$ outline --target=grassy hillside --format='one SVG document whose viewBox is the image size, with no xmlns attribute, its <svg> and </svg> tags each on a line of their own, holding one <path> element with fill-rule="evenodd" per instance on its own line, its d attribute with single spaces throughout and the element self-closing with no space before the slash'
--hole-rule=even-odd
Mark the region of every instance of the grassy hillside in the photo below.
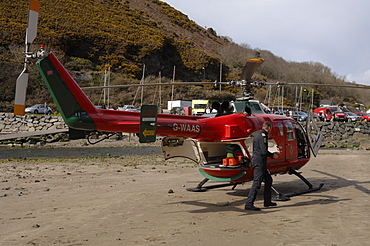
<svg viewBox="0 0 370 246">
<path fill-rule="evenodd" d="M 236 45 L 229 37 L 221 37 L 211 28 L 206 29 L 196 24 L 185 15 L 163 2 L 156 0 L 58 0 L 52 1 L 40 0 L 39 24 L 38 31 L 32 50 L 36 51 L 38 45 L 46 45 L 47 50 L 53 50 L 81 85 L 101 85 L 103 69 L 110 67 L 112 74 L 112 84 L 137 83 L 142 76 L 144 64 L 146 81 L 157 81 L 160 73 L 162 81 L 172 77 L 175 71 L 176 80 L 189 81 L 212 81 L 219 80 L 220 72 L 220 65 L 222 61 L 222 80 L 237 80 L 246 59 L 254 57 L 257 52 L 246 45 Z M 0 68 L 2 72 L 0 76 L 0 111 L 10 110 L 14 96 L 16 78 L 23 69 L 23 57 L 25 33 L 27 22 L 28 1 L 1 0 L 0 5 L 0 26 Z M 275 56 L 269 51 L 259 51 L 266 61 L 259 71 L 257 77 L 265 81 L 336 83 L 343 83 L 341 78 L 331 73 L 330 69 L 321 64 L 313 63 L 292 63 Z M 27 105 L 46 101 L 52 101 L 34 67 L 30 67 L 30 78 L 27 95 Z M 176 87 L 175 99 L 182 99 L 200 97 L 227 99 L 234 96 L 225 92 L 221 94 L 211 90 L 207 92 L 202 88 Z M 332 90 L 323 88 L 320 93 L 324 99 L 335 98 L 339 100 L 349 100 L 370 103 L 365 95 L 347 90 Z M 137 96 L 136 89 L 118 89 L 111 92 L 115 104 L 131 104 Z M 147 89 L 145 99 L 158 104 L 158 91 Z M 88 91 L 95 104 L 102 100 L 101 91 Z M 162 88 L 163 105 L 172 96 L 169 88 Z M 264 89 L 261 89 L 257 95 L 261 100 Z M 286 94 L 288 103 L 292 101 L 292 95 Z M 229 87 L 228 91 L 236 93 L 237 89 Z"/>
<path fill-rule="evenodd" d="M 186 79 L 194 77 L 201 68 L 215 62 L 216 58 L 204 51 L 199 49 L 199 45 L 189 35 L 195 32 L 199 39 L 207 39 L 214 43 L 214 46 L 221 46 L 225 43 L 222 38 L 211 37 L 208 32 L 191 21 L 184 15 L 162 2 L 158 1 L 109 1 L 73 0 L 55 1 L 41 1 L 39 19 L 38 35 L 34 43 L 46 45 L 49 49 L 59 51 L 69 57 L 77 57 L 87 59 L 98 65 L 109 64 L 114 69 L 133 77 L 141 75 L 141 67 L 143 63 L 148 63 L 147 67 L 149 73 L 158 71 L 158 67 L 173 67 L 168 64 L 180 65 L 192 72 Z M 1 2 L 1 12 L 6 14 L 1 16 L 2 36 L 0 46 L 6 47 L 12 44 L 21 45 L 24 41 L 24 36 L 27 19 L 27 1 L 16 1 L 6 0 Z M 150 63 L 154 58 L 157 64 Z M 181 33 L 175 32 L 181 29 Z"/>
</svg>

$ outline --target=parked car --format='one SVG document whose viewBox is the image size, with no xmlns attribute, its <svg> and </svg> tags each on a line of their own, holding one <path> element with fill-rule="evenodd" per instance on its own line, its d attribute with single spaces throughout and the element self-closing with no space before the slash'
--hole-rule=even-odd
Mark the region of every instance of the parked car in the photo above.
<svg viewBox="0 0 370 246">
<path fill-rule="evenodd" d="M 306 121 L 308 117 L 308 114 L 304 112 L 298 111 L 292 111 L 292 116 L 295 120 L 300 121 Z"/>
<path fill-rule="evenodd" d="M 343 112 L 346 116 L 347 121 L 350 122 L 362 121 L 362 117 L 354 113 L 350 112 Z"/>
<path fill-rule="evenodd" d="M 52 109 L 48 106 L 45 104 L 37 104 L 30 107 L 25 108 L 25 113 L 43 114 L 47 114 L 48 115 L 52 114 Z"/>
<path fill-rule="evenodd" d="M 328 107 L 324 108 L 318 108 L 314 110 L 314 113 L 318 114 L 319 118 L 323 121 L 345 121 L 347 120 L 345 115 L 339 108 L 335 107 Z"/>
<path fill-rule="evenodd" d="M 123 105 L 122 107 L 118 107 L 118 110 L 127 111 L 131 111 L 137 112 L 141 111 L 134 106 L 132 105 Z"/>
<path fill-rule="evenodd" d="M 362 117 L 362 120 L 366 120 L 366 121 L 370 122 L 370 114 L 362 112 L 356 112 L 355 114 Z"/>
<path fill-rule="evenodd" d="M 332 120 L 337 121 L 345 121 L 346 119 L 346 118 L 345 114 L 341 111 L 334 111 L 333 113 L 334 119 Z"/>
</svg>

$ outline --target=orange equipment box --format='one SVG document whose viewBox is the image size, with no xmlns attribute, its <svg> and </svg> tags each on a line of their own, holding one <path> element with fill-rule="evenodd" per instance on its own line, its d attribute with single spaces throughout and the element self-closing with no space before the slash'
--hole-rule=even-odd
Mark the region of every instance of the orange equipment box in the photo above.
<svg viewBox="0 0 370 246">
<path fill-rule="evenodd" d="M 236 166 L 240 163 L 239 162 L 236 158 L 232 157 L 226 157 L 228 158 L 224 158 L 223 161 L 223 166 Z"/>
</svg>

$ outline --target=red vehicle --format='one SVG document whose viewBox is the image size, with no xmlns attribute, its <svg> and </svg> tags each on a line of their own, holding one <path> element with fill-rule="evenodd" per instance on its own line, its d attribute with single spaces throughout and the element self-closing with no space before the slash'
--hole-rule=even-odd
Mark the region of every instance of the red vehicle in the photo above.
<svg viewBox="0 0 370 246">
<path fill-rule="evenodd" d="M 355 114 L 362 117 L 364 121 L 365 120 L 368 122 L 370 122 L 370 114 L 362 112 L 356 112 Z"/>
<path fill-rule="evenodd" d="M 304 128 L 295 120 L 285 116 L 253 112 L 252 117 L 241 113 L 237 113 L 211 118 L 207 117 L 165 114 L 157 114 L 156 110 L 151 109 L 145 113 L 144 107 L 157 105 L 143 105 L 140 112 L 122 111 L 96 108 L 54 55 L 52 52 L 37 62 L 37 66 L 55 102 L 65 121 L 71 128 L 90 131 L 120 132 L 137 133 L 143 138 L 139 142 L 149 142 L 145 140 L 148 135 L 155 138 L 156 135 L 163 136 L 162 147 L 165 159 L 176 157 L 185 157 L 194 161 L 199 164 L 199 171 L 205 178 L 192 191 L 201 191 L 213 188 L 240 184 L 253 180 L 253 169 L 251 165 L 253 135 L 261 129 L 264 121 L 269 121 L 274 125 L 270 135 L 272 139 L 269 143 L 269 151 L 279 154 L 277 159 L 268 159 L 268 168 L 271 174 L 294 174 L 301 179 L 308 185 L 308 189 L 286 195 L 276 192 L 284 198 L 317 190 L 324 184 L 314 187 L 297 171 L 307 163 L 311 157 L 310 148 L 315 157 L 323 138 L 321 134 L 315 138 L 316 142 L 311 142 Z M 228 155 L 230 146 L 239 150 L 239 157 L 233 161 L 225 160 Z M 202 186 L 209 180 L 216 180 L 224 183 L 218 185 Z"/>
<path fill-rule="evenodd" d="M 319 118 L 323 121 L 346 121 L 346 117 L 344 113 L 337 107 L 323 107 L 325 108 L 320 108 L 314 109 L 314 113 L 318 114 Z"/>
</svg>

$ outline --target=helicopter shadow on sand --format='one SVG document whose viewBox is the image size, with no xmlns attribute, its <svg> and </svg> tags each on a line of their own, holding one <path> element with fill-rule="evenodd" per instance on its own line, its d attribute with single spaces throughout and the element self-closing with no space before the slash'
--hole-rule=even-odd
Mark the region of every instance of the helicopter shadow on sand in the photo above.
<svg viewBox="0 0 370 246">
<path fill-rule="evenodd" d="M 256 213 L 255 211 L 248 211 L 244 210 L 244 206 L 248 192 L 246 191 L 234 191 L 231 195 L 243 196 L 243 198 L 235 201 L 229 202 L 228 206 L 218 206 L 217 204 L 204 202 L 199 200 L 175 202 L 171 204 L 183 204 L 200 207 L 202 208 L 197 209 L 189 209 L 189 213 L 203 213 L 236 212 L 240 212 L 246 215 Z M 262 208 L 258 213 L 272 213 L 279 212 L 282 208 L 293 207 L 310 206 L 319 204 L 324 205 L 328 205 L 339 202 L 348 201 L 352 199 L 340 199 L 334 196 L 316 195 L 309 195 L 312 196 L 318 196 L 318 198 L 313 200 L 301 202 L 297 202 L 293 204 L 294 198 L 291 200 L 289 205 L 287 201 L 279 202 L 277 207 Z M 259 193 L 257 200 L 261 201 L 264 198 Z"/>
<path fill-rule="evenodd" d="M 360 185 L 370 183 L 370 181 L 366 181 L 362 182 L 354 180 L 351 180 L 328 173 L 316 170 L 311 170 L 326 176 L 321 178 L 311 178 L 310 180 L 314 184 L 325 183 L 321 190 L 311 193 L 303 194 L 299 196 L 310 196 L 314 200 L 294 202 L 295 197 L 291 197 L 291 199 L 287 201 L 278 201 L 278 207 L 265 208 L 258 212 L 261 213 L 269 213 L 281 211 L 281 208 L 320 205 L 329 205 L 335 203 L 353 200 L 350 198 L 341 198 L 339 192 L 339 196 L 325 195 L 326 192 L 352 186 L 365 194 L 370 195 L 370 190 Z M 217 189 L 217 191 L 222 192 L 226 191 L 227 196 L 228 195 L 242 198 L 231 202 L 230 202 L 225 206 L 219 206 L 213 203 L 209 203 L 199 200 L 177 202 L 174 204 L 183 204 L 201 207 L 200 209 L 191 210 L 188 212 L 193 213 L 226 212 L 228 211 L 243 212 L 248 214 L 255 213 L 254 211 L 246 211 L 243 209 L 251 185 L 250 181 L 243 186 L 239 185 L 233 190 L 225 188 Z M 293 180 L 291 181 L 284 181 L 276 182 L 275 187 L 283 194 L 289 193 L 304 189 L 307 187 L 299 180 Z M 257 201 L 263 201 L 263 186 L 257 196 Z"/>
<path fill-rule="evenodd" d="M 361 184 L 369 184 L 370 180 L 366 181 L 357 181 L 353 179 L 348 179 L 329 173 L 317 170 L 311 170 L 314 172 L 327 176 L 331 177 L 331 179 L 325 179 L 324 181 L 326 186 L 329 186 L 325 189 L 329 190 L 333 190 L 352 186 L 356 189 L 362 192 L 367 195 L 370 195 L 370 190 L 365 187 L 361 186 Z"/>
</svg>

